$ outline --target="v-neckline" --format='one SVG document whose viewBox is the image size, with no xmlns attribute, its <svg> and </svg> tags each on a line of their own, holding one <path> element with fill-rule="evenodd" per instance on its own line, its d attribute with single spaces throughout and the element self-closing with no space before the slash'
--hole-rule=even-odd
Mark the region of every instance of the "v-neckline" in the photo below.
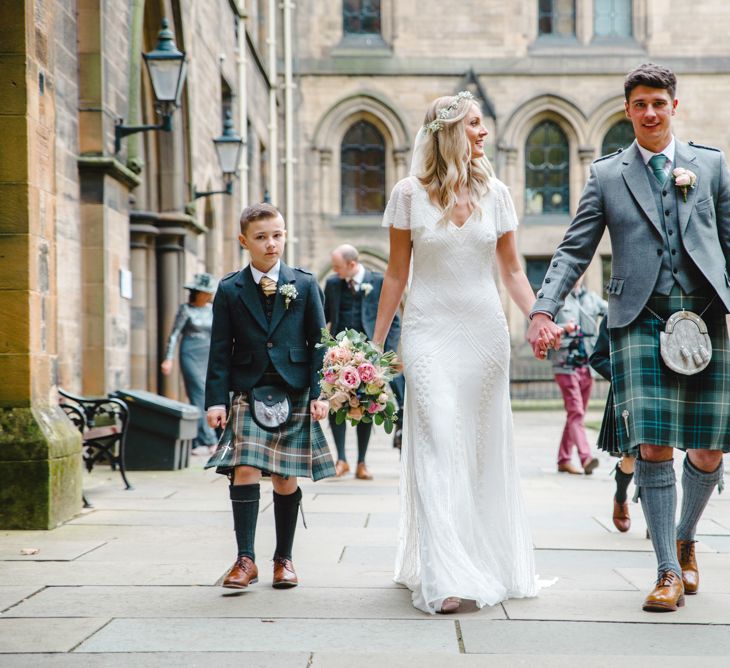
<svg viewBox="0 0 730 668">
<path fill-rule="evenodd" d="M 454 220 L 449 219 L 448 222 L 451 225 L 456 229 L 459 230 L 463 229 L 471 220 L 473 218 L 475 210 L 472 210 L 472 211 L 469 215 L 464 221 L 461 225 L 457 225 L 457 224 L 452 221 Z"/>
</svg>

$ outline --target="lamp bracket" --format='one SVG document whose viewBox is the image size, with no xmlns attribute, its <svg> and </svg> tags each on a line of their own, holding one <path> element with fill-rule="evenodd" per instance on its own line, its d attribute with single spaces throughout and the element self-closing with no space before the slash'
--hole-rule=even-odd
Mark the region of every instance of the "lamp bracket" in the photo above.
<svg viewBox="0 0 730 668">
<path fill-rule="evenodd" d="M 117 154 L 121 149 L 121 140 L 125 137 L 137 133 L 158 130 L 169 132 L 172 131 L 172 114 L 163 114 L 161 124 L 149 124 L 137 126 L 130 126 L 124 125 L 122 117 L 118 119 L 115 124 L 115 140 L 114 153 Z"/>
</svg>

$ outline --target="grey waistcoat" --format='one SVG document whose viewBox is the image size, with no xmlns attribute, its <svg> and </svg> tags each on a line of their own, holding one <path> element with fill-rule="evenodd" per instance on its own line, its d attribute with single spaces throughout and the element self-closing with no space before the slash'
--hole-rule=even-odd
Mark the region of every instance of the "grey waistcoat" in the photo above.
<svg viewBox="0 0 730 668">
<path fill-rule="evenodd" d="M 660 216 L 664 240 L 664 251 L 662 257 L 660 271 L 653 292 L 663 295 L 669 295 L 673 286 L 676 281 L 684 292 L 688 294 L 708 284 L 686 251 L 682 242 L 678 222 L 678 203 L 677 198 L 682 196 L 678 189 L 673 184 L 673 178 L 671 174 L 663 185 L 659 181 L 654 174 L 650 172 L 649 179 Z"/>
</svg>

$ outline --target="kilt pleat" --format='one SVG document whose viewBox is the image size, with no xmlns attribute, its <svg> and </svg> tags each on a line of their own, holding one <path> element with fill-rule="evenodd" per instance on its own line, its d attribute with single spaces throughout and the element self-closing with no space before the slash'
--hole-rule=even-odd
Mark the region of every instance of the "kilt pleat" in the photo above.
<svg viewBox="0 0 730 668">
<path fill-rule="evenodd" d="M 620 456 L 620 452 L 619 445 L 617 440 L 614 404 L 611 388 L 609 388 L 602 421 L 597 441 L 597 448 L 614 456 Z"/>
<path fill-rule="evenodd" d="M 635 454 L 642 443 L 686 449 L 702 449 L 730 451 L 730 346 L 725 320 L 725 308 L 720 300 L 697 295 L 683 295 L 676 287 L 669 296 L 653 295 L 647 305 L 665 320 L 673 313 L 683 308 L 699 314 L 710 304 L 703 316 L 713 347 L 711 360 L 707 368 L 697 374 L 686 376 L 671 371 L 660 358 L 659 333 L 664 330 L 664 323 L 645 309 L 638 318 L 626 327 L 610 329 L 613 409 L 615 440 L 621 452 Z"/>
<path fill-rule="evenodd" d="M 228 420 L 215 452 L 206 463 L 205 469 L 215 467 L 217 472 L 228 476 L 236 466 L 250 466 L 270 475 L 306 477 L 317 480 L 335 475 L 334 463 L 326 439 L 319 423 L 312 421 L 309 409 L 309 394 L 306 390 L 301 392 L 289 392 L 292 402 L 292 416 L 290 422 L 282 428 L 272 431 L 262 429 L 252 419 L 246 392 L 236 395 L 232 403 Z"/>
</svg>

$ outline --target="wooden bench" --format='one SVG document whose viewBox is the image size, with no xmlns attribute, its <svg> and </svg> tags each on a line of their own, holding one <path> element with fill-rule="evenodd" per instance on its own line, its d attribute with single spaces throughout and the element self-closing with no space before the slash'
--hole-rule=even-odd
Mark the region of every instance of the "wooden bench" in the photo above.
<svg viewBox="0 0 730 668">
<path fill-rule="evenodd" d="M 133 489 L 126 476 L 125 463 L 125 447 L 129 417 L 129 410 L 125 402 L 116 397 L 85 397 L 72 394 L 59 388 L 60 406 L 82 435 L 83 443 L 83 461 L 88 472 L 92 472 L 94 465 L 101 462 L 109 463 L 112 470 L 119 469 L 126 489 Z M 83 501 L 85 507 L 91 507 L 84 495 Z"/>
</svg>

